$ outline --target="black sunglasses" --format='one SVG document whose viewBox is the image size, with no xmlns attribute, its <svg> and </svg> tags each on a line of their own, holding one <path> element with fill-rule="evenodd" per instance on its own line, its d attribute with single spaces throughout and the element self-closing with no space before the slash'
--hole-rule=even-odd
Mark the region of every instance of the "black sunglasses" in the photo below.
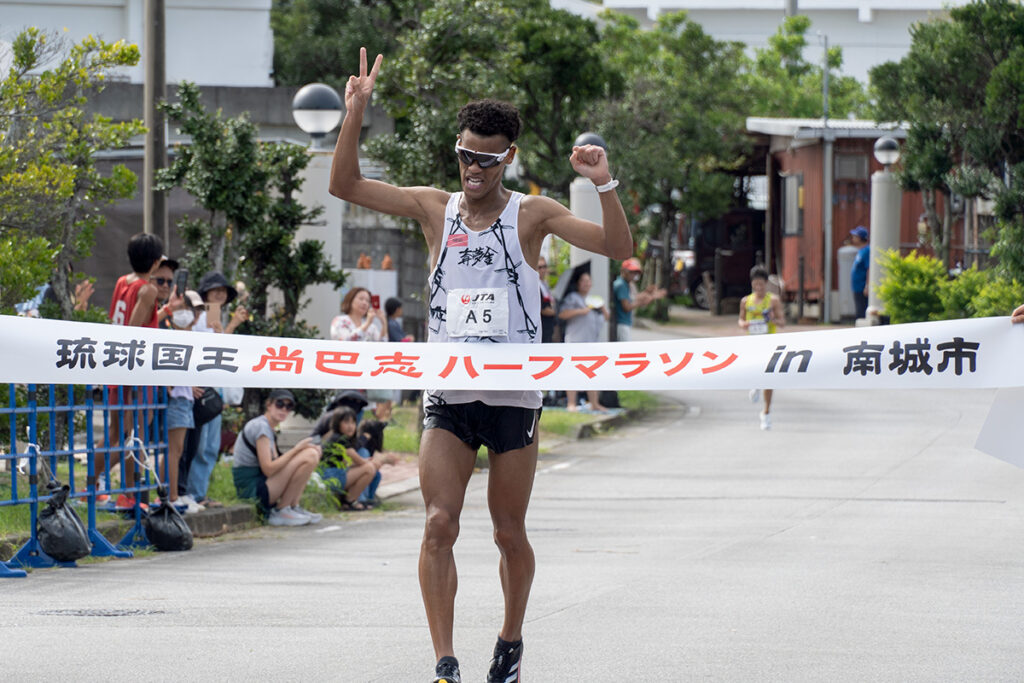
<svg viewBox="0 0 1024 683">
<path fill-rule="evenodd" d="M 293 402 L 283 399 L 277 399 L 275 402 L 275 406 L 280 409 L 285 409 L 291 411 L 294 409 L 295 405 Z"/>
<path fill-rule="evenodd" d="M 173 283 L 173 279 L 167 278 L 161 278 L 157 277 L 152 279 L 157 285 L 162 286 L 169 286 Z"/>
<path fill-rule="evenodd" d="M 466 165 L 470 166 L 475 162 L 483 169 L 494 167 L 503 161 L 507 156 L 511 150 L 511 146 L 500 154 L 485 153 L 473 151 L 456 144 L 455 149 L 459 160 Z"/>
</svg>

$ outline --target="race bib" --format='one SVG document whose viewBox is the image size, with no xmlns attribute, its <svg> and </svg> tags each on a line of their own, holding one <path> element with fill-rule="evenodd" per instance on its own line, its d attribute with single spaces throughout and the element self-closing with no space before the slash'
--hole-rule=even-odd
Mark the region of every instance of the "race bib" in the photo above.
<svg viewBox="0 0 1024 683">
<path fill-rule="evenodd" d="M 447 293 L 447 327 L 449 337 L 507 337 L 509 312 L 508 301 L 508 291 L 504 288 L 476 288 L 472 289 L 453 289 Z"/>
<path fill-rule="evenodd" d="M 752 335 L 760 335 L 768 333 L 768 322 L 764 320 L 754 320 L 749 322 L 748 332 Z"/>
</svg>

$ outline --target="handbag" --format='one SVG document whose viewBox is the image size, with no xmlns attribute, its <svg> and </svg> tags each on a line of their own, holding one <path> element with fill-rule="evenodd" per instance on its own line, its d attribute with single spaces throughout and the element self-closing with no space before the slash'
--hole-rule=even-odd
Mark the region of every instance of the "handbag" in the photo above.
<svg viewBox="0 0 1024 683">
<path fill-rule="evenodd" d="M 161 484 L 158 488 L 161 501 L 160 505 L 150 511 L 143 521 L 144 530 L 149 543 L 162 551 L 181 551 L 190 550 L 193 546 L 194 538 L 190 528 L 182 516 L 169 500 L 166 487 Z"/>
<path fill-rule="evenodd" d="M 193 406 L 193 415 L 196 429 L 206 424 L 222 413 L 224 404 L 219 392 L 215 389 L 210 387 L 206 387 L 203 394 L 199 397 L 195 399 Z"/>
<path fill-rule="evenodd" d="M 73 562 L 86 556 L 91 552 L 92 546 L 84 525 L 73 508 L 66 503 L 71 488 L 67 484 L 61 486 L 59 482 L 51 481 L 47 486 L 51 493 L 46 509 L 40 511 L 37 520 L 37 536 L 40 547 L 44 552 L 58 562 Z"/>
</svg>

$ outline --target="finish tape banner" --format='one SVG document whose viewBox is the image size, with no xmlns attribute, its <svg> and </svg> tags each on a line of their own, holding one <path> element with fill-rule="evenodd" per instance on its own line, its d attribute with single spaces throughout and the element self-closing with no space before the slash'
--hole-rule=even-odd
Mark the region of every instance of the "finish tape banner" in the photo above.
<svg viewBox="0 0 1024 683">
<path fill-rule="evenodd" d="M 16 383 L 286 387 L 297 388 L 544 390 L 550 389 L 675 390 L 772 388 L 777 389 L 936 389 L 1024 387 L 1024 325 L 1011 325 L 1008 317 L 975 319 L 779 334 L 637 342 L 576 344 L 416 343 L 347 342 L 200 333 L 4 316 L 0 318 L 0 381 Z"/>
</svg>

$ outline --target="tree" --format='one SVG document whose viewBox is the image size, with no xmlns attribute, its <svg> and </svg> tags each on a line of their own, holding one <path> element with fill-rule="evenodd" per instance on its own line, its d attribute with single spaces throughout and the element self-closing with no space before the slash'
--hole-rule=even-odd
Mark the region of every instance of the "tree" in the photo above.
<svg viewBox="0 0 1024 683">
<path fill-rule="evenodd" d="M 327 282 L 339 287 L 345 282 L 344 273 L 327 262 L 321 243 L 313 240 L 295 241 L 297 230 L 319 217 L 323 207 L 305 207 L 294 198 L 303 183 L 302 172 L 309 162 L 308 152 L 300 145 L 261 142 L 246 113 L 226 120 L 220 111 L 211 114 L 200 104 L 198 87 L 190 83 L 181 84 L 178 104 L 162 104 L 162 109 L 191 136 L 191 144 L 179 147 L 171 165 L 159 173 L 159 188 L 167 190 L 180 184 L 209 212 L 206 220 L 191 218 L 178 223 L 187 252 L 184 261 L 195 274 L 214 268 L 223 271 L 229 279 L 240 278 L 248 284 L 252 318 L 241 326 L 240 332 L 269 336 L 306 338 L 318 336 L 318 331 L 297 319 L 304 302 L 303 293 L 309 285 Z M 250 418 L 262 411 L 260 390 L 248 388 L 242 405 Z M 315 417 L 321 404 L 311 391 L 299 397 L 299 409 L 306 417 Z M 278 292 L 284 303 L 271 305 L 272 292 Z"/>
<path fill-rule="evenodd" d="M 452 150 L 456 132 L 454 122 L 458 109 L 469 101 L 489 96 L 510 101 L 519 107 L 525 126 L 518 143 L 522 178 L 565 196 L 574 174 L 567 160 L 574 138 L 584 130 L 595 103 L 618 89 L 618 77 L 602 53 L 595 24 L 565 11 L 552 9 L 546 0 L 484 0 L 474 3 L 472 13 L 458 0 L 440 0 L 421 13 L 417 28 L 402 34 L 400 50 L 384 64 L 377 88 L 378 100 L 396 121 L 396 134 L 370 140 L 367 151 L 387 165 L 391 180 L 402 185 L 432 185 L 456 189 L 458 164 Z"/>
<path fill-rule="evenodd" d="M 90 37 L 71 45 L 60 38 L 31 27 L 18 35 L 12 43 L 12 67 L 0 83 L 0 245 L 0 267 L 3 271 L 0 307 L 22 299 L 49 278 L 58 303 L 61 317 L 70 319 L 73 311 L 73 261 L 87 255 L 94 242 L 95 231 L 106 223 L 101 209 L 114 202 L 134 195 L 137 177 L 120 163 L 104 173 L 97 167 L 96 152 L 127 146 L 130 138 L 145 131 L 139 120 L 117 123 L 97 114 L 88 117 L 83 108 L 89 97 L 102 90 L 111 71 L 138 63 L 139 49 L 122 41 L 109 43 Z"/>
<path fill-rule="evenodd" d="M 399 44 L 399 35 L 418 26 L 417 18 L 425 3 L 410 0 L 275 0 L 271 12 L 271 25 L 274 35 L 274 79 L 280 85 L 303 85 L 313 82 L 324 82 L 342 91 L 350 74 L 359 73 L 359 47 L 365 47 L 371 55 L 379 53 L 389 56 L 395 52 Z"/>
<path fill-rule="evenodd" d="M 1024 255 L 1019 246 L 1024 234 L 1024 7 L 1010 0 L 983 0 L 949 10 L 949 18 L 914 25 L 910 51 L 901 61 L 881 65 L 871 70 L 871 84 L 878 118 L 907 121 L 910 125 L 899 178 L 904 188 L 923 192 L 932 245 L 948 267 L 951 228 L 954 221 L 952 195 L 995 197 L 999 224 L 993 254 L 1000 257 L 1000 266 L 1008 276 L 1024 279 Z M 938 198 L 943 198 L 941 217 Z"/>
<path fill-rule="evenodd" d="M 742 79 L 742 44 L 714 40 L 683 12 L 663 14 L 651 31 L 642 31 L 634 19 L 621 15 L 611 15 L 601 38 L 605 50 L 613 55 L 612 62 L 625 76 L 627 85 L 624 94 L 600 107 L 597 130 L 607 139 L 616 176 L 622 180 L 637 207 L 651 207 L 656 217 L 653 233 L 660 235 L 665 246 L 661 265 L 662 282 L 669 282 L 671 263 L 669 248 L 680 212 L 692 217 L 712 217 L 723 214 L 735 199 L 737 183 L 729 171 L 741 165 L 748 143 L 744 130 L 749 101 Z M 659 305 L 659 315 L 667 316 L 667 304 Z"/>
<path fill-rule="evenodd" d="M 807 45 L 806 34 L 812 23 L 806 15 L 794 15 L 786 18 L 769 41 L 769 47 L 755 50 L 755 56 L 748 68 L 751 92 L 751 115 L 762 116 L 817 118 L 823 113 L 823 69 L 821 65 L 808 62 L 803 56 Z M 829 80 L 829 116 L 837 118 L 867 114 L 869 101 L 863 85 L 856 78 L 835 73 L 842 68 L 842 47 L 830 46 L 828 52 Z"/>
</svg>

